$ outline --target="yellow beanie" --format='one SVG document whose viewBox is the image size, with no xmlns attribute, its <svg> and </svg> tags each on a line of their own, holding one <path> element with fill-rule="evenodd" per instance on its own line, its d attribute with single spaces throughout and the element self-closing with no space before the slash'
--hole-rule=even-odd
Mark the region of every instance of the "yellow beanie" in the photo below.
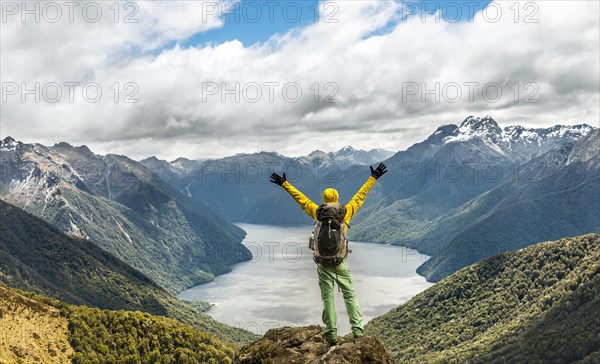
<svg viewBox="0 0 600 364">
<path fill-rule="evenodd" d="M 335 189 L 331 188 L 326 188 L 328 189 L 324 190 L 322 198 L 324 203 L 337 203 L 339 198 L 338 192 Z"/>
</svg>

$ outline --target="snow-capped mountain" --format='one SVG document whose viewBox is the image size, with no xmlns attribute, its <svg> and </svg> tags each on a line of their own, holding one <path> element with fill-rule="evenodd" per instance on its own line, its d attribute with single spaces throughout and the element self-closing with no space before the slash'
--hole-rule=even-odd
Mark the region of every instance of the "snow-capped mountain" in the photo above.
<svg viewBox="0 0 600 364">
<path fill-rule="evenodd" d="M 22 143 L 20 142 L 15 141 L 12 137 L 8 136 L 4 140 L 0 140 L 0 151 L 2 151 L 7 152 L 16 150 L 16 149 L 22 145 Z"/>
<path fill-rule="evenodd" d="M 325 152 L 318 150 L 312 152 L 306 156 L 296 158 L 299 162 L 309 166 L 329 167 L 336 165 L 341 169 L 344 169 L 352 165 L 371 165 L 382 161 L 392 156 L 394 152 L 389 151 L 382 149 L 373 149 L 368 151 L 355 149 L 350 146 L 346 146 L 335 152 Z"/>
<path fill-rule="evenodd" d="M 360 241 L 377 241 L 408 246 L 433 256 L 420 272 L 431 279 L 438 280 L 465 265 L 489 255 L 544 240 L 600 231 L 598 201 L 600 157 L 598 150 L 600 130 L 587 125 L 559 125 L 547 128 L 501 127 L 491 118 L 468 117 L 459 125 L 446 125 L 439 128 L 424 141 L 396 154 L 387 161 L 389 174 L 377 184 L 384 190 L 379 201 L 368 200 L 355 220 L 351 237 Z M 375 226 L 387 226 L 387 229 L 374 229 Z"/>
<path fill-rule="evenodd" d="M 388 166 L 389 173 L 375 185 L 354 221 L 351 238 L 361 241 L 384 242 L 416 247 L 433 256 L 451 240 L 460 237 L 464 229 L 472 225 L 471 241 L 486 233 L 503 248 L 511 238 L 510 226 L 526 221 L 537 226 L 531 230 L 530 241 L 546 238 L 545 232 L 584 233 L 596 202 L 585 194 L 598 188 L 597 172 L 600 167 L 598 151 L 600 131 L 588 125 L 559 125 L 547 128 L 501 127 L 490 117 L 481 118 L 470 116 L 460 123 L 441 126 L 426 139 L 386 159 L 390 152 L 378 150 L 360 151 L 347 146 L 335 152 L 316 151 L 299 158 L 287 157 L 275 152 L 241 154 L 214 160 L 192 161 L 181 158 L 170 163 L 149 157 L 140 164 L 121 156 L 96 156 L 85 147 L 73 147 L 63 142 L 51 147 L 18 143 L 10 137 L 0 143 L 0 159 L 3 174 L 0 186 L 0 198 L 7 195 L 29 211 L 35 211 L 65 231 L 77 232 L 75 227 L 92 238 L 91 232 L 101 241 L 106 230 L 94 229 L 102 219 L 113 222 L 108 234 L 120 241 L 120 248 L 131 249 L 129 238 L 145 240 L 151 245 L 159 238 L 170 241 L 161 222 L 167 223 L 179 213 L 171 207 L 185 206 L 180 212 L 187 214 L 183 197 L 191 198 L 233 221 L 256 223 L 306 223 L 306 216 L 293 200 L 268 180 L 272 172 L 287 172 L 288 180 L 314 201 L 319 201 L 324 188 L 332 187 L 338 190 L 341 200 L 347 201 L 370 175 L 368 166 L 383 160 Z M 181 220 L 184 235 L 197 236 L 194 227 L 207 226 L 204 222 L 189 226 Z M 439 278 L 457 268 L 458 263 L 426 275 Z M 473 225 L 487 216 L 497 222 L 482 230 Z M 562 221 L 547 220 L 541 217 L 560 211 Z M 130 210 L 134 211 L 137 218 L 131 221 Z M 585 177 L 587 191 L 580 186 Z M 148 171 L 159 174 L 163 181 Z M 18 177 L 4 178 L 12 173 Z M 520 208 L 513 208 L 510 201 Z"/>
<path fill-rule="evenodd" d="M 299 164 L 313 171 L 323 173 L 336 171 L 345 169 L 353 165 L 373 165 L 383 161 L 392 156 L 394 152 L 382 149 L 373 149 L 368 151 L 355 149 L 350 146 L 346 146 L 335 152 L 325 152 L 316 150 L 305 156 L 297 157 L 287 157 L 276 152 L 242 153 L 238 153 L 232 156 L 219 159 L 204 159 L 192 160 L 185 158 L 179 158 L 170 162 L 152 156 L 139 162 L 153 171 L 166 181 L 172 181 L 177 178 L 197 174 L 205 166 L 224 163 L 233 166 L 238 165 L 245 166 L 253 164 L 262 166 L 265 159 L 285 160 L 287 164 Z"/>
<path fill-rule="evenodd" d="M 495 187 L 428 223 L 424 234 L 418 238 L 418 244 L 423 246 L 432 241 L 444 246 L 444 254 L 438 255 L 419 268 L 419 272 L 434 280 L 440 279 L 464 266 L 501 251 L 516 250 L 537 242 L 557 239 L 562 237 L 600 232 L 600 129 L 595 129 L 573 144 L 566 144 L 534 158 L 523 165 L 518 174 Z"/>
<path fill-rule="evenodd" d="M 433 135 L 441 135 L 441 144 L 479 139 L 487 145 L 500 153 L 508 156 L 516 162 L 522 163 L 559 146 L 576 141 L 587 135 L 594 128 L 587 124 L 571 125 L 557 125 L 547 128 L 526 128 L 517 125 L 501 128 L 494 119 L 488 116 L 483 118 L 468 116 L 459 127 L 452 125 L 440 127 Z"/>
<path fill-rule="evenodd" d="M 82 238 L 91 240 L 147 275 L 167 289 L 177 291 L 211 279 L 214 275 L 226 272 L 229 265 L 250 258 L 251 254 L 240 243 L 244 234 L 242 230 L 229 223 L 203 203 L 191 199 L 181 194 L 146 167 L 124 156 L 114 155 L 96 155 L 85 146 L 75 147 L 63 142 L 50 147 L 39 144 L 25 144 L 8 137 L 0 142 L 0 198 L 41 218 L 66 233 Z M 215 252 L 214 256 L 207 260 L 207 251 Z"/>
<path fill-rule="evenodd" d="M 205 203 L 231 220 L 261 223 L 303 223 L 305 217 L 294 204 L 283 198 L 267 182 L 271 172 L 288 172 L 288 178 L 308 195 L 317 199 L 324 187 L 335 187 L 342 194 L 351 196 L 369 174 L 368 165 L 373 165 L 381 161 L 388 164 L 389 174 L 381 182 L 371 195 L 381 193 L 387 196 L 386 203 L 418 195 L 420 207 L 426 201 L 436 206 L 427 209 L 427 213 L 440 213 L 442 204 L 445 208 L 453 208 L 494 187 L 499 182 L 484 177 L 500 171 L 500 176 L 505 177 L 514 174 L 518 167 L 534 157 L 582 138 L 593 128 L 587 125 L 567 126 L 557 126 L 549 128 L 527 129 L 520 126 L 510 126 L 503 129 L 490 117 L 481 118 L 470 116 L 458 125 L 445 125 L 440 127 L 425 140 L 391 156 L 389 151 L 375 149 L 367 151 L 346 147 L 334 152 L 315 151 L 305 156 L 295 158 L 287 157 L 275 152 L 265 152 L 248 154 L 242 153 L 229 157 L 201 162 L 185 160 L 185 168 L 177 166 L 181 161 L 166 162 L 152 158 L 141 162 L 184 194 Z M 455 182 L 453 173 L 460 173 L 460 180 Z M 370 209 L 367 202 L 363 215 Z M 437 176 L 432 176 L 431 171 L 438 171 Z M 462 170 L 457 171 L 455 166 L 463 166 Z M 445 177 L 440 183 L 436 178 Z"/>
</svg>

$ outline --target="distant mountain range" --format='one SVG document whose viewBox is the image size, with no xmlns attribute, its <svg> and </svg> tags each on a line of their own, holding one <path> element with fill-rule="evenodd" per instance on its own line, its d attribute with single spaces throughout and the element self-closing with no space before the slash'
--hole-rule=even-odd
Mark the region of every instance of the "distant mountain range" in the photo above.
<svg viewBox="0 0 600 364">
<path fill-rule="evenodd" d="M 386 155 L 344 148 L 336 153 L 314 152 L 302 158 L 289 158 L 274 152 L 240 154 L 222 159 L 193 161 L 182 158 L 169 163 L 152 157 L 139 163 L 123 156 L 94 154 L 86 146 L 25 144 L 8 137 L 0 142 L 0 318 L 5 324 L 30 330 L 56 328 L 51 335 L 30 334 L 22 340 L 0 341 L 0 361 L 39 360 L 175 362 L 236 362 L 236 345 L 248 343 L 256 335 L 218 323 L 202 312 L 209 304 L 184 302 L 170 294 L 228 271 L 231 264 L 251 258 L 249 251 L 240 244 L 245 233 L 227 220 L 263 223 L 310 222 L 303 212 L 282 189 L 268 181 L 271 171 L 286 172 L 290 181 L 318 203 L 324 187 L 337 187 L 343 202 L 349 199 L 369 176 L 369 164 Z M 415 363 L 444 362 L 501 363 L 561 362 L 594 363 L 600 359 L 599 325 L 600 221 L 600 129 L 584 125 L 531 129 L 515 126 L 500 128 L 492 118 L 467 117 L 460 125 L 443 125 L 424 141 L 384 159 L 389 171 L 372 190 L 350 229 L 351 239 L 408 246 L 432 256 L 417 271 L 438 284 L 366 325 L 366 332 L 380 339 L 399 362 Z M 287 344 L 311 358 L 323 356 L 322 346 L 309 337 L 292 336 Z M 275 357 L 269 335 L 249 347 L 253 358 Z M 373 338 L 364 338 L 360 352 L 374 360 L 376 352 L 388 358 Z M 294 329 L 269 332 L 290 334 Z M 276 357 L 290 358 L 283 352 Z"/>
<path fill-rule="evenodd" d="M 536 244 L 522 250 L 491 257 L 461 270 L 414 297 L 404 304 L 366 324 L 366 334 L 379 337 L 400 363 L 597 363 L 600 358 L 600 296 L 598 290 L 600 286 L 600 234 L 590 234 L 581 236 Z"/>
<path fill-rule="evenodd" d="M 515 145 L 527 145 L 507 138 L 492 120 L 468 118 L 459 128 L 437 142 L 418 144 L 394 156 L 389 162 L 390 175 L 381 183 L 385 196 L 363 212 L 361 219 L 354 227 L 353 239 L 407 245 L 434 256 L 418 270 L 430 280 L 437 281 L 458 269 L 491 255 L 520 248 L 536 242 L 587 233 L 600 232 L 600 197 L 597 192 L 600 188 L 600 156 L 598 147 L 600 130 L 582 126 L 528 130 L 529 139 L 538 141 L 529 143 L 529 148 L 516 148 Z M 429 155 L 425 160 L 418 160 L 419 155 Z M 420 153 L 420 149 L 427 149 L 430 153 Z"/>
<path fill-rule="evenodd" d="M 169 179 L 171 185 L 185 194 L 206 204 L 231 220 L 258 223 L 309 223 L 307 217 L 288 195 L 267 181 L 271 171 L 287 171 L 288 179 L 318 204 L 323 188 L 337 187 L 342 201 L 348 200 L 369 176 L 368 163 L 386 162 L 389 171 L 373 188 L 363 207 L 353 221 L 349 237 L 354 240 L 405 245 L 434 256 L 418 271 L 434 282 L 462 267 L 488 256 L 536 242 L 568 236 L 600 231 L 600 214 L 598 168 L 598 146 L 599 130 L 588 125 L 558 125 L 547 128 L 501 127 L 490 117 L 469 116 L 458 125 L 451 124 L 442 126 L 426 139 L 386 159 L 377 160 L 376 153 L 358 163 L 345 163 L 342 156 L 362 154 L 348 148 L 314 159 L 323 154 L 317 151 L 303 158 L 289 158 L 274 152 L 238 155 L 211 161 L 186 161 L 185 173 L 181 173 L 181 161 L 172 163 L 149 160 L 141 161 L 149 168 Z"/>
<path fill-rule="evenodd" d="M 263 152 L 251 154 L 242 153 L 220 159 L 198 160 L 194 161 L 182 158 L 169 162 L 152 157 L 139 161 L 185 195 L 209 206 L 221 215 L 232 221 L 275 224 L 306 223 L 306 216 L 297 207 L 294 202 L 283 196 L 269 184 L 265 184 L 272 172 L 282 173 L 286 171 L 289 180 L 302 186 L 305 192 L 320 195 L 320 191 L 328 185 L 335 182 L 340 171 L 353 166 L 362 166 L 379 162 L 391 156 L 393 152 L 380 149 L 374 149 L 370 151 L 358 150 L 347 146 L 335 152 L 314 151 L 303 157 L 287 157 L 275 152 Z"/>
<path fill-rule="evenodd" d="M 355 149 L 350 146 L 346 146 L 334 152 L 325 152 L 316 150 L 305 156 L 293 158 L 293 157 L 288 158 L 277 153 L 270 153 L 264 152 L 253 154 L 239 153 L 231 158 L 243 160 L 246 157 L 254 155 L 271 155 L 287 159 L 291 163 L 296 162 L 310 168 L 321 169 L 344 169 L 354 165 L 368 165 L 380 162 L 392 156 L 394 152 L 381 149 L 373 149 L 369 151 Z M 185 158 L 179 158 L 170 162 L 153 157 L 150 157 L 140 161 L 144 165 L 156 173 L 162 178 L 167 181 L 171 181 L 178 177 L 184 177 L 202 168 L 205 163 L 205 167 L 214 163 L 219 163 L 224 159 L 210 159 L 192 160 Z"/>
<path fill-rule="evenodd" d="M 370 175 L 369 164 L 386 162 L 389 172 L 376 183 L 360 212 L 356 215 L 349 233 L 351 240 L 404 245 L 432 256 L 418 271 L 430 280 L 437 281 L 465 266 L 491 255 L 520 248 L 535 242 L 600 231 L 600 187 L 598 142 L 600 130 L 587 125 L 558 125 L 547 128 L 500 127 L 490 116 L 482 118 L 469 116 L 458 125 L 442 125 L 425 140 L 392 155 L 384 150 L 361 151 L 348 147 L 329 153 L 315 151 L 304 157 L 292 158 L 273 152 L 243 154 L 217 159 L 195 161 L 183 158 L 170 162 L 151 157 L 138 163 L 122 156 L 97 156 L 84 146 L 75 148 L 63 142 L 50 148 L 35 144 L 25 145 L 7 137 L 0 145 L 0 161 L 3 169 L 0 197 L 37 215 L 70 234 L 88 237 L 173 292 L 210 279 L 215 275 L 228 271 L 230 264 L 249 258 L 251 254 L 239 244 L 244 233 L 226 221 L 274 224 L 311 223 L 306 215 L 286 193 L 268 180 L 271 172 L 286 173 L 289 181 L 316 202 L 320 202 L 323 188 L 337 188 L 342 202 L 349 200 Z"/>
<path fill-rule="evenodd" d="M 250 252 L 240 243 L 246 233 L 231 224 L 207 206 L 180 193 L 141 164 L 123 156 L 113 155 L 100 156 L 93 153 L 85 146 L 75 147 L 63 142 L 50 147 L 37 144 L 23 144 L 8 137 L 0 142 L 0 198 L 37 216 L 69 234 L 91 240 L 150 277 L 156 282 L 174 293 L 197 284 L 211 280 L 214 275 L 229 272 L 231 264 L 252 258 Z"/>
<path fill-rule="evenodd" d="M 521 128 L 511 127 L 501 130 L 492 119 L 467 118 L 459 127 L 451 126 L 441 127 L 427 140 L 397 154 L 387 161 L 390 172 L 381 182 L 384 197 L 368 205 L 359 215 L 351 237 L 357 240 L 381 242 L 410 246 L 434 257 L 418 270 L 430 280 L 437 281 L 460 268 L 488 256 L 523 247 L 534 242 L 593 232 L 600 232 L 600 197 L 597 192 L 600 188 L 598 146 L 600 131 L 585 125 L 523 130 L 515 141 L 512 131 Z M 530 142 L 522 141 L 525 134 Z"/>
<path fill-rule="evenodd" d="M 339 184 L 338 176 L 343 170 L 377 163 L 394 154 L 383 149 L 374 149 L 369 151 L 357 150 L 347 146 L 335 152 L 314 151 L 307 156 L 299 157 L 287 157 L 275 152 L 263 152 L 251 154 L 240 154 L 219 159 L 194 161 L 180 158 L 170 163 L 153 157 L 139 161 L 184 194 L 209 206 L 222 215 L 233 221 L 240 221 L 256 223 L 284 224 L 289 223 L 307 223 L 305 214 L 297 208 L 296 204 L 268 183 L 271 172 L 286 173 L 289 181 L 302 187 L 307 194 L 320 196 L 321 192 L 326 186 Z M 357 189 L 361 185 L 343 183 L 339 187 L 341 192 L 346 186 Z"/>
<path fill-rule="evenodd" d="M 432 136 L 435 142 L 431 151 L 435 151 L 436 147 L 440 147 L 449 143 L 469 141 L 477 139 L 482 141 L 485 145 L 516 162 L 522 163 L 555 148 L 559 145 L 576 141 L 590 132 L 593 128 L 587 124 L 573 125 L 558 125 L 547 128 L 524 128 L 520 126 L 508 126 L 502 129 L 490 116 L 480 118 L 469 115 L 458 127 L 452 124 L 440 127 Z"/>
<path fill-rule="evenodd" d="M 517 174 L 506 179 L 499 185 L 432 221 L 428 228 L 424 227 L 422 236 L 410 244 L 426 247 L 431 242 L 447 242 L 435 256 L 419 268 L 419 272 L 434 280 L 440 279 L 457 269 L 475 262 L 485 257 L 507 251 L 519 249 L 541 240 L 550 240 L 590 232 L 600 233 L 600 129 L 596 129 L 578 141 L 547 152 L 522 165 Z"/>
<path fill-rule="evenodd" d="M 321 168 L 337 168 L 344 169 L 354 165 L 371 165 L 382 161 L 392 156 L 394 152 L 381 149 L 374 149 L 367 151 L 354 149 L 350 146 L 346 146 L 335 152 L 325 152 L 318 150 L 312 152 L 308 155 L 303 157 L 295 158 L 298 161 L 303 164 L 314 167 L 317 166 Z"/>
</svg>

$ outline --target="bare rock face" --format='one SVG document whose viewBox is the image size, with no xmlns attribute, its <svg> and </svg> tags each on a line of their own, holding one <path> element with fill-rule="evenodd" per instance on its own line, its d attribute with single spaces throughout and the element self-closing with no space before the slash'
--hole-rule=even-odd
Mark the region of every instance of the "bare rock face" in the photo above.
<svg viewBox="0 0 600 364">
<path fill-rule="evenodd" d="M 350 335 L 345 337 L 339 337 L 336 346 L 328 344 L 322 334 L 322 326 L 313 325 L 304 327 L 284 327 L 269 330 L 262 338 L 253 343 L 243 347 L 235 360 L 235 364 L 360 364 L 364 363 L 391 364 L 395 363 L 379 340 L 373 337 L 366 337 L 354 338 Z"/>
</svg>

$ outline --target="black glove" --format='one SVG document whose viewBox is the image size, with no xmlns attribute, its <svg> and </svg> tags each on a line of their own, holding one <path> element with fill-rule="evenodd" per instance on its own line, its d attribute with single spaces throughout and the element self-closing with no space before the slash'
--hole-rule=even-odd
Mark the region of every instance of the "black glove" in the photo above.
<svg viewBox="0 0 600 364">
<path fill-rule="evenodd" d="M 271 178 L 271 182 L 276 184 L 280 186 L 285 182 L 287 181 L 285 172 L 284 174 L 283 172 L 283 176 L 281 176 L 275 173 L 272 173 Z"/>
<path fill-rule="evenodd" d="M 380 178 L 383 174 L 387 173 L 386 165 L 382 163 L 380 163 L 378 167 L 375 169 L 372 168 L 374 167 L 370 167 L 371 172 L 371 176 L 375 178 L 376 179 Z"/>
</svg>

